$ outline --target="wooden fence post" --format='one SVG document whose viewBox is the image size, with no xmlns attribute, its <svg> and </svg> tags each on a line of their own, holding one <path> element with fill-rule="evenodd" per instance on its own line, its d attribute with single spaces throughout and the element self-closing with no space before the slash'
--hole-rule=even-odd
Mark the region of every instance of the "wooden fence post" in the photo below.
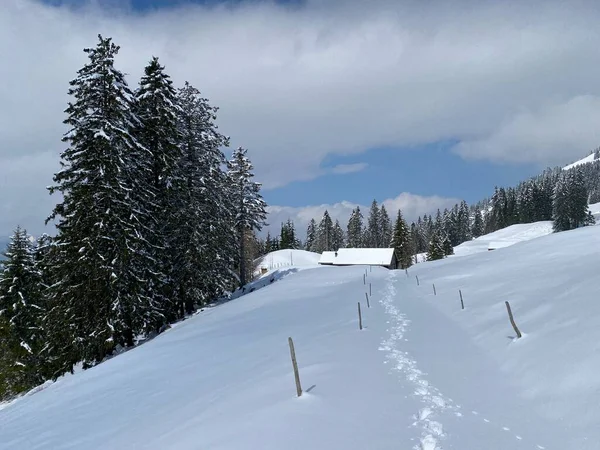
<svg viewBox="0 0 600 450">
<path fill-rule="evenodd" d="M 366 274 L 363 274 L 363 284 L 366 285 Z"/>
<path fill-rule="evenodd" d="M 370 282 L 369 285 L 369 295 L 372 296 L 372 286 Z"/>
<path fill-rule="evenodd" d="M 369 309 L 370 307 L 369 297 L 367 293 L 365 293 L 367 303 L 368 307 Z"/>
<path fill-rule="evenodd" d="M 409 277 L 408 270 L 409 269 L 405 269 L 406 276 Z"/>
<path fill-rule="evenodd" d="M 288 340 L 293 367 L 297 392 L 297 396 L 301 398 L 302 392 L 298 368 L 295 352 L 293 341 L 291 337 L 289 337 Z"/>
<path fill-rule="evenodd" d="M 459 290 L 460 299 L 461 303 L 461 309 L 464 310 L 464 305 L 463 298 L 461 290 Z"/>
<path fill-rule="evenodd" d="M 359 329 L 361 330 L 363 329 L 362 324 L 362 318 L 361 311 L 360 302 L 358 302 L 358 309 L 359 325 Z"/>
<path fill-rule="evenodd" d="M 505 301 L 510 321 L 517 335 L 517 338 L 521 338 L 523 336 L 522 335 L 515 322 L 514 319 L 509 302 L 507 301 Z"/>
<path fill-rule="evenodd" d="M 420 285 L 418 276 L 416 276 L 417 285 L 419 286 Z"/>
<path fill-rule="evenodd" d="M 435 284 L 433 284 L 433 289 L 434 295 L 437 295 L 436 291 Z"/>
</svg>

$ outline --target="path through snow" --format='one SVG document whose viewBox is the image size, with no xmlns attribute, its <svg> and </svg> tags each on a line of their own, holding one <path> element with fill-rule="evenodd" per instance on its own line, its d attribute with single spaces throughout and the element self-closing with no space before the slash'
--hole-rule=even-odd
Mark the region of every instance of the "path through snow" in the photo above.
<svg viewBox="0 0 600 450">
<path fill-rule="evenodd" d="M 453 410 L 458 414 L 458 408 L 435 387 L 428 382 L 423 372 L 418 368 L 417 363 L 410 354 L 400 349 L 400 344 L 404 339 L 404 335 L 410 324 L 410 320 L 395 306 L 396 296 L 395 280 L 397 272 L 390 271 L 386 281 L 386 286 L 384 294 L 380 300 L 389 319 L 388 337 L 380 344 L 379 350 L 386 352 L 386 359 L 393 364 L 393 370 L 399 372 L 401 378 L 408 383 L 414 390 L 414 395 L 422 400 L 423 406 L 415 415 L 415 421 L 413 425 L 421 429 L 421 436 L 418 443 L 413 449 L 417 450 L 435 450 L 440 449 L 439 442 L 445 435 L 442 423 L 439 421 L 440 411 Z"/>
</svg>

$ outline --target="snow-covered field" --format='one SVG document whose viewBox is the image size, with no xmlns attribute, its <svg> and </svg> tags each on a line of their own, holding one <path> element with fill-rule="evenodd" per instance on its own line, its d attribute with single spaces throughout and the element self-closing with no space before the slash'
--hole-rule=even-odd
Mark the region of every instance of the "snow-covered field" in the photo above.
<svg viewBox="0 0 600 450">
<path fill-rule="evenodd" d="M 286 249 L 272 252 L 257 261 L 258 269 L 265 267 L 268 271 L 285 267 L 292 267 L 300 268 L 313 267 L 317 266 L 321 255 L 317 253 L 310 252 L 302 250 L 294 250 Z"/>
<path fill-rule="evenodd" d="M 533 223 L 513 225 L 470 241 L 465 242 L 454 248 L 455 256 L 463 256 L 487 251 L 491 243 L 505 244 L 507 246 L 537 238 L 552 233 L 552 221 L 543 221 Z"/>
<path fill-rule="evenodd" d="M 193 317 L 147 343 L 87 371 L 63 379 L 0 410 L 0 449 L 266 449 L 330 449 L 505 450 L 511 449 L 592 450 L 600 449 L 600 305 L 596 278 L 600 259 L 600 226 L 545 236 L 499 250 L 420 264 L 405 273 L 376 268 L 366 274 L 374 292 L 367 309 L 362 267 L 323 267 L 298 271 L 271 285 Z M 287 338 L 294 337 L 304 395 L 296 398 Z M 509 300 L 524 337 L 516 341 L 503 301 Z M 358 330 L 357 301 L 361 301 L 364 329 Z M 466 310 L 460 308 L 458 289 L 462 289 Z"/>
</svg>

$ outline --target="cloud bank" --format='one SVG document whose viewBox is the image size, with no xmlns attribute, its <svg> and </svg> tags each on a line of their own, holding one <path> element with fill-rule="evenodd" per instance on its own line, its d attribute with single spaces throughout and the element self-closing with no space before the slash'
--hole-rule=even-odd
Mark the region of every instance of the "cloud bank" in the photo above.
<svg viewBox="0 0 600 450">
<path fill-rule="evenodd" d="M 531 162 L 546 165 L 570 161 L 598 145 L 596 133 L 600 100 L 599 30 L 600 5 L 591 1 L 476 2 L 472 0 L 418 2 L 414 1 L 309 1 L 300 5 L 284 6 L 266 2 L 250 2 L 232 6 L 185 6 L 139 13 L 100 1 L 74 8 L 49 6 L 32 0 L 4 0 L 0 9 L 0 54 L 4 55 L 0 73 L 0 204 L 5 214 L 0 219 L 0 234 L 4 234 L 19 222 L 36 232 L 56 201 L 44 192 L 58 164 L 68 83 L 86 60 L 81 48 L 95 44 L 97 32 L 111 36 L 123 47 L 117 62 L 134 86 L 149 58 L 157 54 L 178 85 L 189 79 L 219 109 L 220 130 L 232 136 L 232 146 L 247 146 L 265 190 L 328 173 L 320 166 L 328 154 L 353 155 L 377 147 L 399 148 L 446 140 L 460 142 L 454 150 L 464 158 L 509 163 Z M 338 173 L 361 169 L 356 166 L 337 168 Z"/>
</svg>

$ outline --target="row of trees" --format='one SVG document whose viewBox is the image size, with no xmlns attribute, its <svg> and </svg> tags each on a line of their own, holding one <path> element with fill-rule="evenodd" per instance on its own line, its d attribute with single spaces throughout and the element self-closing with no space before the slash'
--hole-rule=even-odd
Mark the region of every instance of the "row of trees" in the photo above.
<svg viewBox="0 0 600 450">
<path fill-rule="evenodd" d="M 70 128 L 62 140 L 68 145 L 61 155 L 61 168 L 49 190 L 62 196 L 48 220 L 56 223 L 56 237 L 44 236 L 35 243 L 18 227 L 8 248 L 0 285 L 0 400 L 72 370 L 80 362 L 88 368 L 122 348 L 134 346 L 140 338 L 156 333 L 227 291 L 244 284 L 252 270 L 250 249 L 256 249 L 254 232 L 263 226 L 266 216 L 265 205 L 246 150 L 239 147 L 228 161 L 221 150 L 230 140 L 219 132 L 214 122 L 217 110 L 189 82 L 177 90 L 156 57 L 149 62 L 135 92 L 130 89 L 124 75 L 113 64 L 120 47 L 100 36 L 97 47 L 84 50 L 89 60 L 70 84 L 66 123 Z"/>
<path fill-rule="evenodd" d="M 379 207 L 376 201 L 372 203 L 366 225 L 359 206 L 353 210 L 344 233 L 338 221 L 334 225 L 327 210 L 318 224 L 312 219 L 308 227 L 305 249 L 316 252 L 336 249 L 344 246 L 358 248 L 396 247 L 401 255 L 402 267 L 407 267 L 413 260 L 405 255 L 425 254 L 428 260 L 440 259 L 453 253 L 453 247 L 472 239 L 515 224 L 547 220 L 553 220 L 554 231 L 564 231 L 595 223 L 587 204 L 600 201 L 600 160 L 595 161 L 566 170 L 558 168 L 546 170 L 539 175 L 521 183 L 515 187 L 496 187 L 493 196 L 470 206 L 464 201 L 442 211 L 438 210 L 435 215 L 425 215 L 410 224 L 405 232 L 402 223 L 395 222 L 393 227 L 384 206 Z M 397 215 L 403 223 L 401 210 Z"/>
</svg>

